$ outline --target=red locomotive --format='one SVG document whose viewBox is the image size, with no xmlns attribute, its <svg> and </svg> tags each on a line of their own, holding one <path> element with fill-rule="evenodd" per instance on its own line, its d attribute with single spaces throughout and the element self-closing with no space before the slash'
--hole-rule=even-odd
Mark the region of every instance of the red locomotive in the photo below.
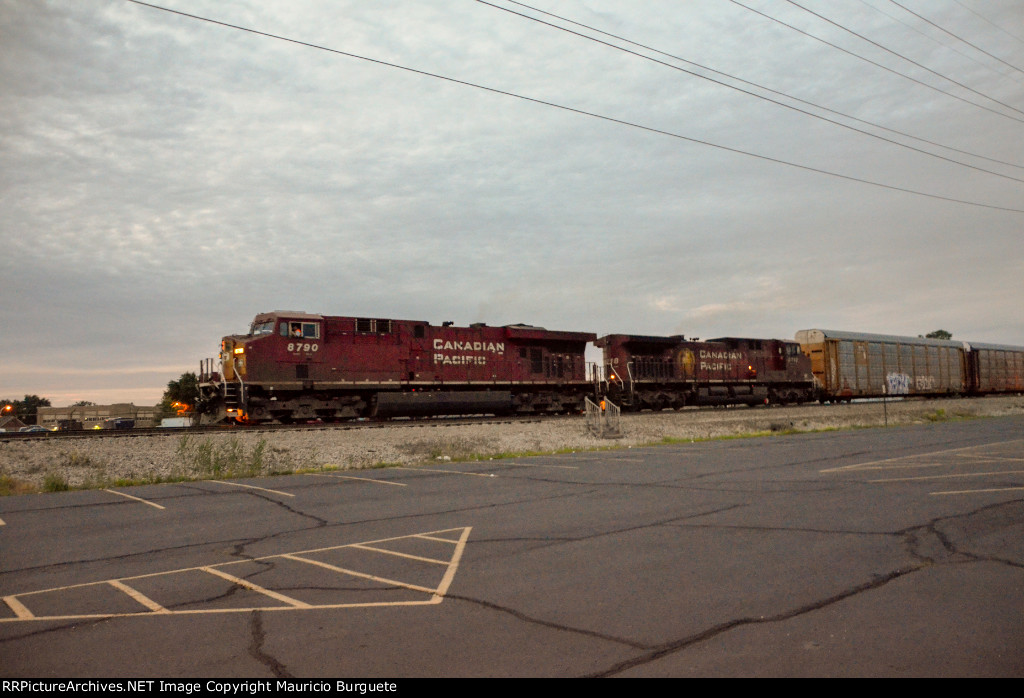
<svg viewBox="0 0 1024 698">
<path fill-rule="evenodd" d="M 526 325 L 453 327 L 451 323 L 435 326 L 419 321 L 315 315 L 302 312 L 277 311 L 256 316 L 247 335 L 232 335 L 222 339 L 219 365 L 212 359 L 205 361 L 200 372 L 200 410 L 204 424 L 231 421 L 255 423 L 452 414 L 558 413 L 582 410 L 584 397 L 593 393 L 593 383 L 588 381 L 584 353 L 586 344 L 597 337 L 591 333 L 550 331 Z"/>
<path fill-rule="evenodd" d="M 765 404 L 809 401 L 815 397 L 814 379 L 809 358 L 802 353 L 798 343 L 773 339 L 720 338 L 707 341 L 687 340 L 682 336 L 608 335 L 594 343 L 603 349 L 608 398 L 625 409 L 649 409 L 680 408 L 686 405 Z"/>
</svg>

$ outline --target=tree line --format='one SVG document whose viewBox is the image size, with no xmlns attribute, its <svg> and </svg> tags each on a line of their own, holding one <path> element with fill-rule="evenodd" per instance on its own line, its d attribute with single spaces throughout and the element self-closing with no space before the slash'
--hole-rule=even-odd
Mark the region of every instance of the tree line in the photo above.
<svg viewBox="0 0 1024 698">
<path fill-rule="evenodd" d="M 198 379 L 195 373 L 186 372 L 177 379 L 169 381 L 159 404 L 159 418 L 169 417 L 190 412 L 194 409 L 199 396 Z M 0 399 L 0 417 L 15 416 L 28 427 L 37 424 L 37 413 L 40 408 L 53 406 L 48 398 L 35 395 L 25 395 L 23 399 Z M 71 407 L 95 406 L 96 402 L 81 400 L 72 404 Z"/>
</svg>

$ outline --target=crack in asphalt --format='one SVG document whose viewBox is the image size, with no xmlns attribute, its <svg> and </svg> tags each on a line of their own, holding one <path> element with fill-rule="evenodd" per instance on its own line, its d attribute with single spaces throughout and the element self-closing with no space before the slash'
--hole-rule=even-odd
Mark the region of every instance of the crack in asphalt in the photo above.
<svg viewBox="0 0 1024 698">
<path fill-rule="evenodd" d="M 266 637 L 262 621 L 262 614 L 258 611 L 253 611 L 251 617 L 251 639 L 248 648 L 249 655 L 268 668 L 275 678 L 295 678 L 280 661 L 263 651 L 263 647 Z"/>
<path fill-rule="evenodd" d="M 649 644 L 636 642 L 631 640 L 581 628 L 577 628 L 527 615 L 520 611 L 484 600 L 459 595 L 447 594 L 444 598 L 471 603 L 492 610 L 507 614 L 517 619 L 531 624 L 611 642 L 642 650 L 652 648 Z"/>
<path fill-rule="evenodd" d="M 925 566 L 921 565 L 905 570 L 899 570 L 830 597 L 776 615 L 754 618 L 750 617 L 735 619 L 714 626 L 691 636 L 659 645 L 644 655 L 617 663 L 601 671 L 582 676 L 586 678 L 601 678 L 613 676 L 638 666 L 652 662 L 666 656 L 680 651 L 742 626 L 774 623 L 788 620 L 829 606 L 864 592 L 879 588 L 894 580 L 915 572 Z"/>
<path fill-rule="evenodd" d="M 255 497 L 276 505 L 281 508 L 291 513 L 301 517 L 309 519 L 317 523 L 314 528 L 324 527 L 331 524 L 325 519 L 298 510 L 288 505 L 284 502 L 256 492 L 245 492 L 250 496 Z"/>
<path fill-rule="evenodd" d="M 987 505 L 966 513 L 936 518 L 925 524 L 890 533 L 848 532 L 842 534 L 899 536 L 905 539 L 907 553 L 921 561 L 917 564 L 893 571 L 834 595 L 778 614 L 755 618 L 749 617 L 734 619 L 718 624 L 699 633 L 653 647 L 650 651 L 642 655 L 613 665 L 601 671 L 586 675 L 584 677 L 609 677 L 683 650 L 742 626 L 775 623 L 789 620 L 822 609 L 860 594 L 877 589 L 893 581 L 938 564 L 959 564 L 963 561 L 953 559 L 962 555 L 966 560 L 1001 562 L 1010 566 L 1024 568 L 1024 564 L 992 557 L 983 557 L 959 549 L 939 528 L 944 523 L 970 519 L 984 513 L 1021 504 L 1020 500 Z M 919 535 L 932 536 L 946 554 L 945 560 L 933 557 L 922 551 L 928 542 Z M 727 528 L 761 528 L 728 526 Z M 772 528 L 768 530 L 796 530 Z"/>
<path fill-rule="evenodd" d="M 510 537 L 500 538 L 474 538 L 474 545 L 491 542 L 496 542 L 500 543 L 522 541 L 548 541 L 550 545 L 534 547 L 530 550 L 536 550 L 561 544 L 582 542 L 650 528 L 672 525 L 685 520 L 730 511 L 748 506 L 744 504 L 733 504 L 699 512 L 694 512 L 651 522 L 597 532 L 582 536 L 563 536 L 554 538 L 549 537 L 543 538 Z"/>
</svg>

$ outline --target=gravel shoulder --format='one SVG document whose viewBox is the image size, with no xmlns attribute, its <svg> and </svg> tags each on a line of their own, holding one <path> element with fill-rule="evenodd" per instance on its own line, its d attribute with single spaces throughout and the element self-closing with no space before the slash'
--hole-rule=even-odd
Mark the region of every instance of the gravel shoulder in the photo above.
<svg viewBox="0 0 1024 698">
<path fill-rule="evenodd" d="M 422 465 L 436 462 L 507 457 L 516 455 L 643 446 L 678 440 L 694 440 L 764 433 L 884 426 L 885 416 L 881 401 L 841 405 L 818 405 L 795 407 L 744 407 L 623 415 L 623 438 L 608 440 L 589 434 L 583 417 L 519 423 L 402 426 L 367 429 L 319 429 L 279 432 L 226 431 L 222 434 L 190 434 L 174 433 L 135 437 L 0 441 L 0 493 L 96 487 L 219 477 L 240 477 L 323 469 L 360 469 L 396 465 Z M 1024 414 L 1024 396 L 889 402 L 886 409 L 890 426 L 958 419 Z"/>
</svg>

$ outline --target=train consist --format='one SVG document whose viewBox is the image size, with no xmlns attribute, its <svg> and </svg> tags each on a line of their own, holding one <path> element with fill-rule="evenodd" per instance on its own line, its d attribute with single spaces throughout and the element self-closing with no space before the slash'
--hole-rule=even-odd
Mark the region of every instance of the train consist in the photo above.
<svg viewBox="0 0 1024 698">
<path fill-rule="evenodd" d="M 298 421 L 462 414 L 556 414 L 582 411 L 585 397 L 604 397 L 629 410 L 677 408 L 689 405 L 774 404 L 848 400 L 885 395 L 961 395 L 1024 391 L 1024 348 L 937 340 L 812 330 L 797 332 L 796 340 L 729 338 L 700 341 L 677 336 L 608 335 L 599 339 L 594 333 L 554 331 L 526 325 L 454 327 L 418 321 L 315 315 L 302 312 L 278 311 L 256 315 L 248 334 L 224 337 L 219 358 L 205 360 L 199 370 L 201 422 L 286 423 Z M 587 365 L 584 354 L 588 342 L 603 350 L 603 371 Z"/>
</svg>

